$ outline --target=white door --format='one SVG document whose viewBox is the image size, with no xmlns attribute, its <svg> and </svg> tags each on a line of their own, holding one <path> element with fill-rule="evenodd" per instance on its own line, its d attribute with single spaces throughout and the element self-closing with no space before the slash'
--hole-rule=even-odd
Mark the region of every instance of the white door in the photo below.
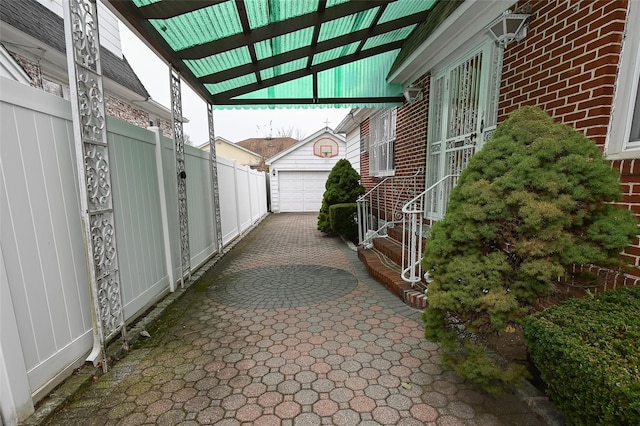
<svg viewBox="0 0 640 426">
<path fill-rule="evenodd" d="M 280 212 L 319 212 L 322 203 L 322 199 L 325 189 L 325 184 L 330 171 L 283 171 L 279 173 L 279 185 L 280 207 Z"/>
</svg>

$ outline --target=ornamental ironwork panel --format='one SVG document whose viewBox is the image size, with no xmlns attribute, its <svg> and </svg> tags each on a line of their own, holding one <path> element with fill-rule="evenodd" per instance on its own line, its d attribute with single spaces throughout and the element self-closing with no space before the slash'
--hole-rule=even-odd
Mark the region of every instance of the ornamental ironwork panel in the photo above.
<svg viewBox="0 0 640 426">
<path fill-rule="evenodd" d="M 118 264 L 115 223 L 112 198 L 112 187 L 106 129 L 103 86 L 99 42 L 97 10 L 95 0 L 71 0 L 64 2 L 65 18 L 65 34 L 73 119 L 73 124 L 80 189 L 81 213 L 88 261 L 89 277 L 94 310 L 94 353 L 98 348 L 100 360 L 92 359 L 96 364 L 102 360 L 103 371 L 108 369 L 105 351 L 106 342 L 121 332 L 126 350 L 127 344 L 123 305 Z"/>
<path fill-rule="evenodd" d="M 190 277 L 191 270 L 190 263 L 189 230 L 188 223 L 187 190 L 184 150 L 184 143 L 183 120 L 181 98 L 181 89 L 180 78 L 172 68 L 170 71 L 170 83 L 173 124 L 173 134 L 175 146 L 174 151 L 175 155 L 177 178 L 177 194 L 180 240 L 181 285 L 184 286 L 184 276 Z"/>
<path fill-rule="evenodd" d="M 214 210 L 216 235 L 217 249 L 219 254 L 222 254 L 223 246 L 221 219 L 219 196 L 219 186 L 217 170 L 217 159 L 215 143 L 215 136 L 213 114 L 213 107 L 209 103 L 207 109 L 208 113 L 209 133 L 209 155 L 211 178 L 212 198 Z"/>
</svg>

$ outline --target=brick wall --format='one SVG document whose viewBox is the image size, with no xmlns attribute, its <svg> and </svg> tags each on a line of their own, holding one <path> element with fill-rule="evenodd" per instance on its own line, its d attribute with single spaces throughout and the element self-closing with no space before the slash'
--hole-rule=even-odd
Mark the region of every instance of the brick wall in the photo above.
<svg viewBox="0 0 640 426">
<path fill-rule="evenodd" d="M 105 105 L 106 113 L 111 116 L 126 121 L 139 127 L 148 127 L 150 118 L 148 112 L 141 109 L 112 95 L 107 93 L 105 96 Z"/>
<path fill-rule="evenodd" d="M 560 122 L 574 126 L 600 145 L 604 145 L 611 113 L 616 75 L 620 54 L 626 16 L 627 0 L 596 1 L 588 0 L 529 0 L 521 3 L 518 7 L 531 7 L 532 11 L 528 35 L 523 41 L 511 43 L 505 50 L 499 109 L 499 122 L 503 121 L 510 112 L 524 105 L 538 105 Z"/>
<path fill-rule="evenodd" d="M 395 156 L 395 178 L 415 176 L 418 171 L 418 175 L 413 181 L 398 179 L 388 180 L 381 189 L 381 193 L 387 193 L 386 199 L 381 195 L 380 205 L 386 211 L 381 216 L 391 218 L 399 211 L 404 203 L 424 190 L 425 176 L 424 172 L 426 159 L 427 111 L 429 102 L 429 94 L 430 72 L 420 77 L 413 85 L 423 89 L 423 99 L 410 104 L 405 103 L 397 108 L 396 127 Z M 361 169 L 362 183 L 367 191 L 385 179 L 369 176 L 369 153 L 361 153 Z M 368 117 L 360 126 L 361 138 L 370 135 L 369 126 L 370 122 Z"/>
<path fill-rule="evenodd" d="M 361 164 L 361 183 L 367 191 L 374 187 L 380 180 L 374 177 L 371 177 L 369 173 L 369 152 L 361 152 L 360 156 Z M 360 137 L 363 138 L 370 136 L 370 119 L 366 118 L 360 125 Z"/>
<path fill-rule="evenodd" d="M 414 82 L 414 86 L 422 88 L 424 98 L 411 104 L 407 103 L 398 108 L 396 132 L 395 171 L 395 176 L 413 176 L 419 169 L 421 177 L 418 192 L 422 192 L 424 188 L 426 157 L 427 125 L 429 98 L 430 78 L 431 74 L 427 73 Z"/>
<path fill-rule="evenodd" d="M 42 82 L 40 68 L 37 63 L 25 58 L 14 52 L 8 51 L 13 58 L 23 69 L 31 79 L 30 85 L 35 88 L 42 89 Z"/>
<path fill-rule="evenodd" d="M 398 107 L 396 122 L 395 162 L 395 177 L 402 177 L 413 176 L 419 171 L 419 176 L 416 180 L 417 185 L 415 191 L 411 191 L 411 198 L 424 190 L 424 173 L 426 157 L 427 113 L 429 98 L 429 92 L 430 72 L 420 77 L 413 85 L 423 89 L 423 99 L 410 104 L 406 103 Z M 362 183 L 368 191 L 384 179 L 369 176 L 369 153 L 361 153 L 361 167 Z M 408 202 L 407 187 L 402 187 L 402 182 L 397 178 L 390 188 L 404 200 Z M 360 126 L 361 137 L 369 136 L 369 119 L 367 118 Z M 398 200 L 389 198 L 386 210 L 390 213 L 393 209 L 398 207 Z"/>
<path fill-rule="evenodd" d="M 499 122 L 504 121 L 510 112 L 524 105 L 536 105 L 544 109 L 558 121 L 573 126 L 603 148 L 611 116 L 617 68 L 619 62 L 628 4 L 628 0 L 595 1 L 587 0 L 525 0 L 516 7 L 530 7 L 532 11 L 528 36 L 524 40 L 510 44 L 505 51 L 499 107 Z M 619 207 L 631 210 L 640 220 L 640 159 L 634 160 L 614 161 L 612 165 L 621 171 L 623 199 Z M 629 270 L 635 278 L 621 278 L 625 284 L 630 280 L 635 282 L 640 275 L 640 243 L 637 238 L 621 255 L 633 269 Z"/>
</svg>

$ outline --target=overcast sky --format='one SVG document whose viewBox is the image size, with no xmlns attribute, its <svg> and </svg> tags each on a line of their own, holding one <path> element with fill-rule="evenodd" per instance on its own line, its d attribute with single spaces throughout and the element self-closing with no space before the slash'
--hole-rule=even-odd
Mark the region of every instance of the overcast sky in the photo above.
<svg viewBox="0 0 640 426">
<path fill-rule="evenodd" d="M 327 109 L 266 109 L 256 110 L 250 109 L 214 110 L 214 118 L 215 134 L 233 142 L 255 137 L 265 137 L 271 132 L 274 137 L 280 129 L 294 128 L 304 137 L 312 134 L 324 127 L 327 120 L 329 128 L 335 128 L 348 113 L 349 109 Z M 169 78 L 168 66 L 158 57 L 124 25 L 120 23 L 120 33 L 123 53 L 153 99 L 170 109 Z M 207 104 L 184 83 L 182 89 L 183 115 L 191 122 L 184 125 L 184 129 L 196 146 L 208 141 Z"/>
</svg>

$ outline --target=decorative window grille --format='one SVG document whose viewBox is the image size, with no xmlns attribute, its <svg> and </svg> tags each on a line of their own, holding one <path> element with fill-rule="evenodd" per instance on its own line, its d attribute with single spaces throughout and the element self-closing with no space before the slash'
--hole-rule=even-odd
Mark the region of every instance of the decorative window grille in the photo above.
<svg viewBox="0 0 640 426">
<path fill-rule="evenodd" d="M 370 145 L 370 173 L 374 176 L 389 176 L 394 174 L 395 170 L 395 151 L 397 108 L 389 108 L 381 111 L 371 118 L 370 127 L 371 138 Z"/>
<path fill-rule="evenodd" d="M 495 77 L 500 63 L 497 56 L 501 53 L 490 42 L 473 51 L 460 60 L 450 64 L 434 74 L 431 83 L 430 95 L 426 182 L 427 188 L 437 185 L 428 195 L 426 216 L 432 219 L 439 219 L 444 215 L 451 191 L 461 173 L 466 167 L 470 159 L 486 139 L 483 132 L 490 136 L 495 128 L 495 118 L 497 114 L 495 100 L 500 79 Z"/>
</svg>

